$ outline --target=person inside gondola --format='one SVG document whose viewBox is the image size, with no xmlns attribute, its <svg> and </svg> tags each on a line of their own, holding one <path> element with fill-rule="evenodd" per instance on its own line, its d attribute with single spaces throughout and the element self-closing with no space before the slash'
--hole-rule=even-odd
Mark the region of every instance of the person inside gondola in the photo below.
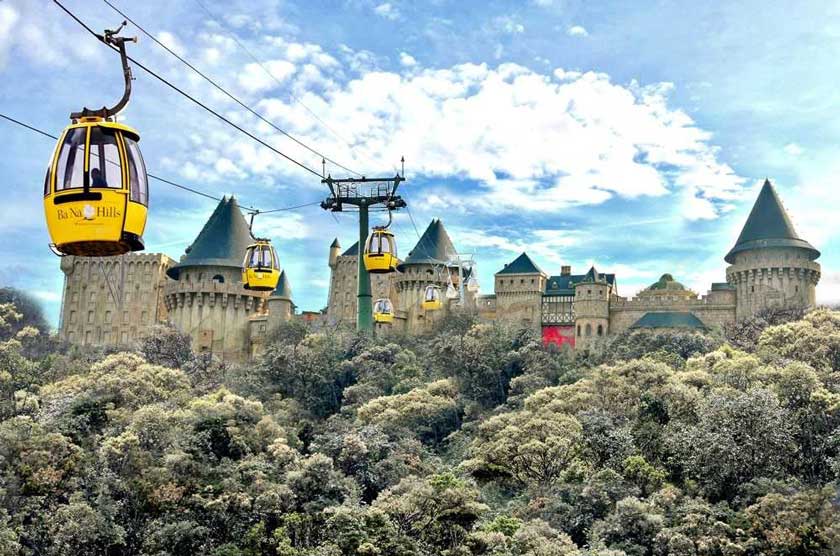
<svg viewBox="0 0 840 556">
<path fill-rule="evenodd" d="M 91 187 L 98 188 L 103 188 L 108 187 L 107 183 L 101 172 L 100 168 L 93 168 L 90 173 L 91 175 Z"/>
</svg>

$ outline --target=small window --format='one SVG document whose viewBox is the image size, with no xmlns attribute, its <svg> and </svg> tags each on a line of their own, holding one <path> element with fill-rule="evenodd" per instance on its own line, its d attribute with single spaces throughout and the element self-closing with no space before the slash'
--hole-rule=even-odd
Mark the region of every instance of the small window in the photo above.
<svg viewBox="0 0 840 556">
<path fill-rule="evenodd" d="M 113 188 L 120 189 L 122 185 L 122 173 L 119 152 L 114 131 L 110 129 L 98 127 L 92 127 L 90 133 L 89 174 L 89 183 L 91 188 Z"/>
<path fill-rule="evenodd" d="M 590 290 L 589 288 L 587 291 L 587 294 L 591 294 L 592 292 L 591 288 Z"/>
<path fill-rule="evenodd" d="M 752 287 L 751 285 L 751 292 L 754 292 L 755 290 L 754 284 Z"/>
<path fill-rule="evenodd" d="M 591 324 L 586 324 L 585 330 L 585 334 L 588 338 L 589 337 L 592 335 L 592 328 Z"/>
<path fill-rule="evenodd" d="M 597 334 L 598 336 L 602 336 L 603 334 L 603 326 L 599 324 L 597 328 Z"/>
<path fill-rule="evenodd" d="M 111 311 L 106 311 L 105 314 L 105 322 L 106 324 L 110 324 L 112 319 L 112 315 Z"/>
<path fill-rule="evenodd" d="M 146 170 L 142 156 L 136 142 L 132 139 L 124 136 L 128 160 L 130 200 L 144 205 L 148 205 L 148 187 Z"/>
<path fill-rule="evenodd" d="M 799 293 L 797 292 L 799 292 L 799 288 L 797 284 L 795 287 L 795 292 Z"/>
<path fill-rule="evenodd" d="M 216 274 L 218 275 L 213 276 L 213 282 L 218 283 L 224 283 L 224 278 L 222 275 Z"/>
<path fill-rule="evenodd" d="M 579 324 L 577 327 L 577 336 L 580 337 L 581 335 L 581 327 Z"/>
<path fill-rule="evenodd" d="M 74 188 L 83 188 L 84 184 L 84 156 L 86 136 L 86 128 L 75 128 L 66 133 L 60 152 L 57 167 L 56 191 Z"/>
<path fill-rule="evenodd" d="M 94 321 L 94 311 L 88 311 L 88 316 L 87 320 L 88 324 L 92 324 Z"/>
</svg>

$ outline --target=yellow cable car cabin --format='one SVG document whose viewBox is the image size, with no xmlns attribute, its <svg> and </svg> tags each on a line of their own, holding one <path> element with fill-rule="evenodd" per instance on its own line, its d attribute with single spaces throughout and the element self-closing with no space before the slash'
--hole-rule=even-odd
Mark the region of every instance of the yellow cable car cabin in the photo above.
<svg viewBox="0 0 840 556">
<path fill-rule="evenodd" d="M 68 126 L 60 137 L 47 173 L 44 186 L 44 206 L 48 230 L 54 250 L 63 255 L 92 256 L 112 256 L 145 249 L 142 237 L 145 228 L 148 202 L 148 187 L 146 170 L 138 145 L 139 133 L 128 126 L 100 117 L 83 117 Z"/>
<path fill-rule="evenodd" d="M 377 299 L 374 305 L 374 321 L 378 323 L 392 323 L 394 319 L 394 312 L 392 302 L 387 298 Z"/>
<path fill-rule="evenodd" d="M 432 310 L 432 311 L 441 309 L 442 305 L 440 286 L 431 284 L 425 287 L 422 306 L 424 310 Z"/>
<path fill-rule="evenodd" d="M 371 233 L 367 239 L 364 251 L 364 263 L 368 272 L 377 274 L 394 272 L 399 263 L 394 234 L 386 229 L 375 228 Z"/>
<path fill-rule="evenodd" d="M 269 241 L 258 239 L 255 243 L 248 246 L 243 263 L 242 280 L 246 289 L 257 291 L 271 291 L 275 289 L 279 281 L 280 271 L 275 251 Z"/>
</svg>

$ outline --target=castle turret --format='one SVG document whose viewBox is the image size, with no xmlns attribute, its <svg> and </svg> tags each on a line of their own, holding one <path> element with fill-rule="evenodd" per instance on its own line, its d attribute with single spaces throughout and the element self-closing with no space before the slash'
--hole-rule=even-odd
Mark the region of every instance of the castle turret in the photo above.
<svg viewBox="0 0 840 556">
<path fill-rule="evenodd" d="M 253 240 L 248 226 L 235 200 L 223 198 L 195 240 L 188 248 L 178 264 L 168 269 L 166 274 L 174 280 L 166 285 L 165 296 L 170 322 L 193 337 L 193 346 L 196 351 L 210 352 L 224 359 L 243 360 L 248 357 L 249 333 L 249 317 L 260 311 L 269 292 L 258 292 L 245 289 L 241 281 L 241 265 L 246 248 Z"/>
<path fill-rule="evenodd" d="M 292 301 L 292 293 L 289 281 L 285 270 L 283 270 L 280 275 L 277 286 L 270 296 L 267 301 L 268 309 L 268 326 L 269 330 L 275 328 L 282 323 L 290 321 L 294 313 L 294 304 Z"/>
<path fill-rule="evenodd" d="M 336 237 L 330 246 L 329 257 L 329 267 L 335 270 L 337 263 L 340 252 L 340 243 Z"/>
<path fill-rule="evenodd" d="M 740 321 L 764 310 L 778 308 L 806 308 L 815 306 L 816 300 L 815 289 L 820 277 L 820 265 L 815 261 L 821 254 L 810 243 L 799 237 L 772 184 L 766 179 L 735 245 L 724 258 L 730 265 L 726 271 L 727 281 L 736 288 L 736 318 Z"/>
<path fill-rule="evenodd" d="M 541 323 L 541 306 L 548 276 L 525 252 L 495 274 L 496 311 L 499 318 L 504 320 L 515 321 L 539 327 Z"/>
<path fill-rule="evenodd" d="M 422 330 L 429 326 L 429 321 L 437 321 L 445 317 L 449 311 L 449 304 L 445 296 L 446 289 L 451 280 L 456 286 L 459 278 L 457 269 L 450 266 L 451 262 L 458 258 L 458 254 L 440 219 L 433 219 L 405 260 L 397 268 L 398 272 L 395 277 L 397 294 L 397 317 L 405 317 L 408 331 Z M 440 287 L 444 302 L 442 309 L 435 311 L 424 311 L 421 306 L 424 292 L 428 285 L 436 285 Z"/>
<path fill-rule="evenodd" d="M 592 340 L 607 335 L 609 331 L 609 306 L 612 287 L 606 275 L 599 273 L 593 265 L 582 279 L 574 284 L 575 293 L 574 304 L 574 309 L 576 332 L 575 348 L 586 348 Z"/>
</svg>

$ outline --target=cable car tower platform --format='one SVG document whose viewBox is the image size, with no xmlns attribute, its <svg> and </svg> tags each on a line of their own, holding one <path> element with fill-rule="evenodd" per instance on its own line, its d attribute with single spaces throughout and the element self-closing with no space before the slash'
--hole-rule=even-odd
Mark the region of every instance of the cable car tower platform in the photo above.
<svg viewBox="0 0 840 556">
<path fill-rule="evenodd" d="M 359 215 L 359 246 L 358 253 L 357 330 L 362 331 L 373 331 L 373 310 L 370 277 L 364 263 L 363 253 L 369 231 L 369 212 L 391 212 L 406 207 L 406 202 L 397 193 L 399 184 L 404 181 L 404 157 L 402 161 L 402 173 L 389 178 L 369 178 L 364 176 L 357 178 L 334 179 L 329 175 L 322 179 L 322 183 L 327 184 L 331 195 L 320 204 L 322 208 L 333 212 L 358 211 Z"/>
</svg>

